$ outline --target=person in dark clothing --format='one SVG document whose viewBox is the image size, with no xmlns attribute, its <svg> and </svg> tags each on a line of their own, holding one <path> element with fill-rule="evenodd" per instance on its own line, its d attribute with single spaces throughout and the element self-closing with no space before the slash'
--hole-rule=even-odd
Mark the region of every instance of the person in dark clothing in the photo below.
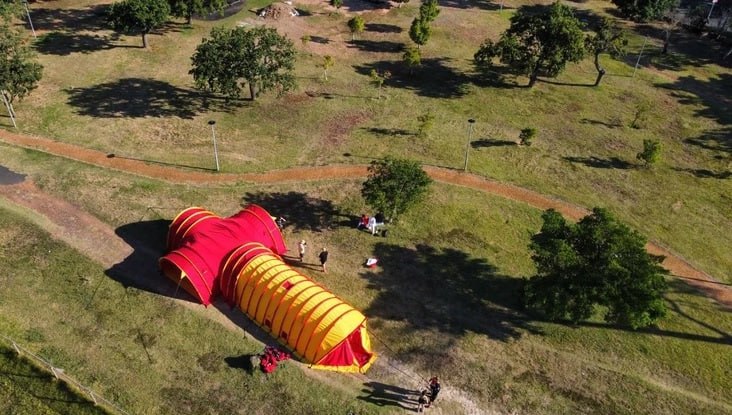
<svg viewBox="0 0 732 415">
<path fill-rule="evenodd" d="M 324 247 L 320 253 L 319 255 L 319 259 L 322 267 L 322 271 L 326 273 L 326 263 L 328 259 L 328 252 L 326 248 Z"/>
<path fill-rule="evenodd" d="M 426 406 L 428 407 L 433 404 L 437 397 L 441 389 L 441 386 L 439 382 L 438 377 L 435 376 L 429 380 L 430 396 L 430 401 L 428 405 Z"/>
<path fill-rule="evenodd" d="M 429 398 L 427 389 L 423 389 L 418 399 L 418 403 L 417 412 L 420 413 L 424 411 L 425 406 L 427 406 L 429 402 Z"/>
</svg>

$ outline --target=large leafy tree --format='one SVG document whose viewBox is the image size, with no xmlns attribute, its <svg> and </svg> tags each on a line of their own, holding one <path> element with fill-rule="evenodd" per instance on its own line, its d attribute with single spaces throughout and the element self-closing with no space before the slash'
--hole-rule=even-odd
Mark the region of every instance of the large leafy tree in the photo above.
<svg viewBox="0 0 732 415">
<path fill-rule="evenodd" d="M 625 55 L 628 42 L 625 32 L 616 24 L 608 18 L 603 18 L 594 35 L 589 35 L 586 39 L 586 47 L 594 56 L 594 64 L 598 74 L 594 85 L 598 86 L 606 72 L 600 63 L 600 55 L 606 53 L 615 58 L 620 57 Z"/>
<path fill-rule="evenodd" d="M 622 15 L 636 21 L 648 21 L 658 19 L 663 16 L 666 12 L 675 8 L 678 4 L 678 0 L 612 0 Z"/>
<path fill-rule="evenodd" d="M 167 0 L 123 0 L 123 1 L 112 4 L 108 13 L 108 20 L 114 30 L 127 33 L 138 33 L 142 35 L 143 47 L 147 48 L 148 44 L 147 35 L 153 30 L 159 27 L 166 22 L 171 11 Z"/>
<path fill-rule="evenodd" d="M 248 84 L 251 99 L 254 100 L 259 92 L 277 88 L 281 93 L 295 87 L 295 79 L 292 73 L 296 55 L 293 43 L 286 37 L 279 35 L 274 28 L 260 27 L 249 29 L 239 27 L 232 29 L 214 28 L 211 33 L 211 38 L 203 39 L 192 57 L 192 68 L 189 73 L 193 75 L 197 88 L 221 93 L 231 98 L 240 98 L 243 85 Z"/>
<path fill-rule="evenodd" d="M 222 13 L 227 4 L 227 0 L 168 0 L 172 16 L 186 19 L 187 23 L 190 24 L 192 19 L 193 14 L 203 15 L 217 12 Z"/>
<path fill-rule="evenodd" d="M 12 104 L 15 99 L 21 99 L 35 89 L 42 76 L 42 66 L 34 60 L 34 54 L 27 45 L 23 36 L 6 22 L 1 22 L 0 27 L 0 94 L 2 94 L 2 100 L 8 111 L 15 125 L 15 114 Z"/>
<path fill-rule="evenodd" d="M 479 66 L 488 66 L 492 64 L 492 59 L 496 57 L 519 73 L 529 77 L 529 87 L 534 85 L 538 76 L 556 77 L 565 67 L 568 62 L 579 62 L 585 56 L 584 35 L 581 22 L 574 16 L 571 8 L 558 2 L 538 13 L 533 13 L 530 8 L 523 7 L 512 17 L 510 27 L 501 36 L 497 43 L 487 39 L 473 57 Z"/>
<path fill-rule="evenodd" d="M 542 312 L 551 320 L 568 319 L 574 322 L 589 319 L 600 305 L 606 311 L 605 316 L 606 321 L 635 328 L 644 327 L 652 324 L 665 315 L 665 305 L 662 295 L 666 287 L 664 275 L 668 272 L 659 265 L 662 258 L 648 254 L 644 248 L 646 241 L 641 235 L 619 222 L 606 210 L 596 207 L 592 213 L 575 224 L 570 224 L 555 210 L 547 210 L 542 217 L 544 222 L 540 232 L 532 237 L 530 248 L 538 271 L 537 275 L 528 280 L 525 290 L 525 302 L 529 308 Z"/>
<path fill-rule="evenodd" d="M 367 204 L 376 210 L 385 214 L 388 219 L 394 221 L 399 215 L 418 203 L 424 198 L 432 181 L 417 162 L 409 160 L 388 157 L 382 160 L 373 161 L 368 169 L 369 173 L 367 180 L 363 183 L 361 193 Z"/>
</svg>

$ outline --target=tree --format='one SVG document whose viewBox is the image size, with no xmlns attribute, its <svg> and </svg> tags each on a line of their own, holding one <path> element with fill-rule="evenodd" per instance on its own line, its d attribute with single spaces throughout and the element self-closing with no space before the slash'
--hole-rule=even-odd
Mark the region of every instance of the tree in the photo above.
<svg viewBox="0 0 732 415">
<path fill-rule="evenodd" d="M 332 56 L 328 55 L 325 55 L 321 67 L 323 68 L 324 72 L 324 80 L 327 81 L 328 79 L 328 69 L 332 67 L 333 66 L 335 62 Z"/>
<path fill-rule="evenodd" d="M 239 98 L 244 84 L 248 84 L 251 99 L 255 100 L 258 93 L 276 88 L 283 92 L 295 87 L 295 79 L 293 75 L 295 56 L 294 44 L 288 39 L 280 35 L 273 28 L 259 27 L 248 29 L 240 27 L 228 30 L 220 27 L 212 30 L 210 39 L 204 38 L 192 57 L 192 69 L 188 72 L 193 75 L 197 88 L 221 93 L 231 98 Z"/>
<path fill-rule="evenodd" d="M 419 17 L 426 22 L 430 23 L 435 20 L 438 15 L 439 15 L 440 11 L 437 0 L 425 0 L 420 6 L 419 13 Z"/>
<path fill-rule="evenodd" d="M 339 9 L 341 8 L 343 4 L 343 0 L 331 0 L 331 4 L 337 9 Z"/>
<path fill-rule="evenodd" d="M 625 55 L 628 42 L 624 31 L 608 18 L 603 18 L 595 34 L 591 35 L 586 38 L 586 47 L 594 56 L 594 64 L 598 74 L 594 86 L 598 86 L 606 72 L 600 64 L 599 58 L 601 54 L 606 53 L 612 57 L 617 58 Z"/>
<path fill-rule="evenodd" d="M 15 99 L 22 99 L 35 89 L 42 76 L 42 66 L 34 60 L 35 56 L 32 51 L 26 44 L 22 35 L 11 27 L 9 22 L 1 22 L 0 27 L 0 97 L 7 109 L 12 121 L 15 127 L 15 112 L 12 105 Z"/>
<path fill-rule="evenodd" d="M 377 88 L 379 94 L 378 96 L 379 100 L 382 96 L 382 88 L 385 80 L 391 77 L 391 73 L 388 71 L 384 71 L 383 73 L 379 73 L 376 69 L 372 69 L 369 74 L 371 83 Z"/>
<path fill-rule="evenodd" d="M 8 22 L 12 19 L 21 15 L 23 10 L 22 5 L 20 0 L 0 0 L 0 19 Z"/>
<path fill-rule="evenodd" d="M 520 144 L 522 145 L 531 146 L 533 139 L 537 136 L 537 132 L 536 128 L 530 127 L 521 130 L 519 136 Z"/>
<path fill-rule="evenodd" d="M 429 111 L 417 117 L 418 123 L 419 121 L 418 133 L 417 135 L 421 138 L 425 138 L 429 136 L 430 131 L 433 129 L 435 117 L 431 111 Z"/>
<path fill-rule="evenodd" d="M 432 30 L 428 22 L 420 17 L 416 17 L 413 21 L 410 27 L 409 34 L 410 38 L 417 44 L 418 49 L 423 45 L 425 45 L 431 36 Z"/>
<path fill-rule="evenodd" d="M 510 27 L 501 36 L 497 43 L 487 39 L 473 57 L 479 66 L 488 66 L 492 64 L 492 58 L 499 57 L 501 62 L 510 66 L 517 72 L 529 77 L 529 88 L 534 85 L 539 75 L 551 77 L 556 77 L 565 67 L 568 62 L 579 62 L 585 55 L 584 36 L 581 23 L 574 15 L 571 8 L 558 2 L 551 5 L 548 10 L 535 14 L 525 7 L 520 8 L 511 19 Z"/>
<path fill-rule="evenodd" d="M 650 255 L 645 250 L 645 238 L 618 221 L 605 209 L 595 208 L 592 213 L 575 224 L 568 224 L 559 213 L 551 209 L 544 212 L 542 230 L 532 237 L 530 248 L 538 273 L 526 282 L 524 299 L 527 306 L 546 315 L 551 320 L 569 319 L 575 323 L 590 318 L 598 307 L 607 310 L 604 316 L 606 321 L 636 328 L 649 326 L 665 315 L 665 306 L 662 295 L 666 287 L 664 276 L 668 272 L 659 265 L 663 257 Z"/>
<path fill-rule="evenodd" d="M 656 163 L 660 160 L 662 146 L 659 140 L 644 139 L 643 143 L 643 150 L 637 154 L 636 158 L 644 162 L 646 166 L 650 166 Z"/>
<path fill-rule="evenodd" d="M 658 19 L 666 12 L 676 7 L 678 3 L 678 0 L 612 0 L 622 15 L 635 21 L 643 22 Z"/>
<path fill-rule="evenodd" d="M 405 53 L 403 55 L 403 59 L 406 64 L 409 68 L 411 74 L 413 72 L 413 68 L 419 66 L 421 63 L 421 51 L 417 48 L 411 47 L 406 49 Z"/>
<path fill-rule="evenodd" d="M 109 10 L 108 20 L 115 31 L 130 33 L 141 33 L 143 41 L 143 47 L 147 48 L 148 45 L 147 36 L 151 31 L 160 26 L 167 20 L 170 13 L 170 7 L 167 0 L 123 0 L 123 1 L 112 4 Z"/>
<path fill-rule="evenodd" d="M 364 31 L 365 27 L 365 23 L 364 19 L 360 16 L 356 16 L 348 21 L 348 26 L 352 34 L 352 41 L 355 40 L 355 35 Z"/>
<path fill-rule="evenodd" d="M 417 204 L 424 198 L 432 181 L 417 162 L 409 160 L 389 157 L 384 159 L 372 161 L 368 169 L 369 173 L 367 180 L 363 183 L 361 193 L 367 204 L 377 211 L 384 213 L 389 220 L 396 221 L 398 216 Z"/>
<path fill-rule="evenodd" d="M 674 30 L 679 27 L 684 16 L 684 13 L 679 13 L 677 9 L 673 9 L 664 13 L 662 17 L 664 34 L 664 41 L 663 45 L 662 54 L 667 54 L 670 43 L 671 35 Z"/>
<path fill-rule="evenodd" d="M 173 16 L 186 19 L 187 24 L 191 24 L 193 14 L 205 15 L 217 12 L 222 13 L 228 4 L 226 0 L 168 0 L 171 12 L 169 13 Z"/>
</svg>

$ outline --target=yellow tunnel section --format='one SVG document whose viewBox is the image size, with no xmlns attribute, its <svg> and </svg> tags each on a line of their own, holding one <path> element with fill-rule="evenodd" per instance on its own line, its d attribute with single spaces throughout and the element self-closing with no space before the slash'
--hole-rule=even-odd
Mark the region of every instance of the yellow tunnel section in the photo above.
<svg viewBox="0 0 732 415">
<path fill-rule="evenodd" d="M 305 362 L 312 364 L 313 368 L 351 372 L 365 372 L 377 356 L 372 352 L 364 315 L 317 283 L 284 263 L 281 258 L 259 243 L 246 243 L 233 251 L 224 264 L 220 286 L 221 292 L 231 305 L 235 305 L 292 351 Z"/>
</svg>

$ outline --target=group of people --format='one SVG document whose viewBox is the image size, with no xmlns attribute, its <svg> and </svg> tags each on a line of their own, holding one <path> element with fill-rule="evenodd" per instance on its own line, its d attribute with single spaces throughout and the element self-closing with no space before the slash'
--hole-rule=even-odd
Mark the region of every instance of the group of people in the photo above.
<svg viewBox="0 0 732 415">
<path fill-rule="evenodd" d="M 323 247 L 318 255 L 319 260 L 322 268 L 322 272 L 327 272 L 326 265 L 328 258 L 329 254 L 327 248 Z M 307 248 L 307 243 L 305 240 L 301 240 L 298 245 L 298 251 L 300 263 L 304 260 L 305 253 Z"/>
<path fill-rule="evenodd" d="M 378 228 L 384 226 L 385 220 L 383 213 L 379 212 L 374 216 L 370 217 L 363 213 L 357 225 L 357 229 L 366 229 L 372 233 L 372 235 L 376 235 L 378 232 Z M 385 230 L 382 232 L 386 232 Z"/>
<path fill-rule="evenodd" d="M 437 397 L 441 389 L 441 385 L 437 376 L 430 378 L 428 385 L 428 389 L 423 389 L 418 399 L 418 403 L 417 412 L 423 412 L 425 408 L 429 408 L 433 404 Z"/>
</svg>

